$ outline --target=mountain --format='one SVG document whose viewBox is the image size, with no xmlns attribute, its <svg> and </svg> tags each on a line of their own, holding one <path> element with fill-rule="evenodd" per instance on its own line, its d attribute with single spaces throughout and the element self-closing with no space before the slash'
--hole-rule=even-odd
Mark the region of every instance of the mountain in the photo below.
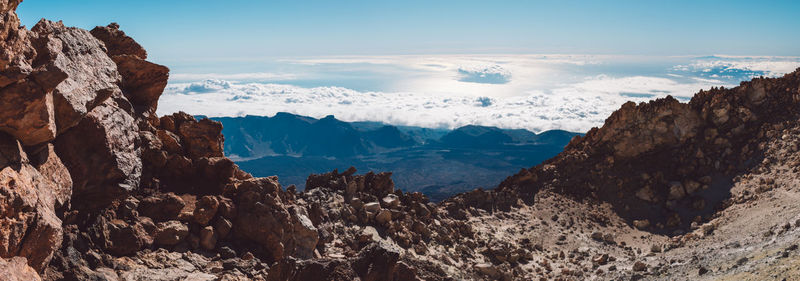
<svg viewBox="0 0 800 281">
<path fill-rule="evenodd" d="M 223 124 L 181 112 L 159 117 L 154 114 L 168 78 L 168 68 L 147 61 L 147 52 L 114 23 L 88 31 L 43 19 L 29 30 L 21 26 L 15 10 L 20 0 L 0 0 L 0 211 L 0 272 L 3 280 L 575 280 L 791 280 L 800 275 L 800 205 L 800 69 L 778 78 L 756 78 L 733 89 L 716 88 L 698 93 L 686 104 L 669 97 L 639 104 L 626 103 L 601 126 L 571 140 L 561 153 L 533 167 L 521 170 L 492 189 L 474 189 L 434 203 L 423 193 L 399 190 L 394 183 L 408 180 L 390 172 L 357 173 L 355 167 L 307 176 L 304 191 L 282 186 L 277 177 L 253 177 L 224 155 Z M 508 146 L 532 147 L 565 134 L 559 132 L 533 137 L 524 132 L 468 126 L 407 150 L 391 150 L 384 159 L 419 154 L 418 166 L 435 156 L 448 161 L 423 171 L 444 169 L 456 174 L 451 181 L 475 180 L 457 177 L 502 164 L 509 155 L 520 154 Z M 331 146 L 293 137 L 334 137 L 343 154 L 366 153 L 372 144 L 353 125 L 330 118 L 315 120 L 282 115 L 291 124 L 313 128 L 305 131 L 286 125 L 278 146 L 283 153 L 320 153 Z M 408 141 L 401 137 L 376 142 L 388 146 Z M 470 140 L 489 146 L 489 152 L 473 150 Z M 406 131 L 374 127 L 390 136 Z M 434 150 L 446 143 L 460 148 Z M 252 133 L 239 135 L 244 144 Z"/>
<path fill-rule="evenodd" d="M 396 185 L 406 191 L 422 191 L 434 201 L 442 200 L 455 194 L 479 187 L 489 188 L 523 167 L 540 162 L 559 153 L 576 133 L 548 131 L 538 135 L 526 130 L 510 130 L 480 126 L 466 126 L 453 130 L 420 128 L 407 126 L 398 127 L 375 122 L 343 122 L 331 116 L 320 119 L 278 112 L 274 117 L 249 116 L 211 118 L 224 124 L 222 132 L 226 137 L 225 154 L 236 160 L 240 167 L 256 176 L 278 176 L 284 184 L 292 184 L 303 190 L 308 175 L 327 172 L 332 168 L 345 169 L 352 166 L 359 170 L 380 172 L 389 171 L 394 172 Z"/>
</svg>

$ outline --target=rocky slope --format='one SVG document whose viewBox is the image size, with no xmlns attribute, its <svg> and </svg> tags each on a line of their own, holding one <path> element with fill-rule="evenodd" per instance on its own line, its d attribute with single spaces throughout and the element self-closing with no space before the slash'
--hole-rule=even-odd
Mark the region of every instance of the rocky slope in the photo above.
<svg viewBox="0 0 800 281">
<path fill-rule="evenodd" d="M 509 178 L 493 191 L 474 190 L 432 205 L 423 194 L 397 191 L 389 173 L 357 175 L 355 169 L 309 176 L 304 192 L 282 187 L 276 177 L 254 178 L 224 156 L 220 123 L 179 113 L 159 118 L 153 114 L 168 77 L 168 68 L 146 61 L 147 52 L 114 24 L 87 31 L 44 20 L 29 30 L 21 27 L 14 11 L 20 0 L 0 0 L 0 223 L 0 272 L 5 280 L 499 280 L 716 279 L 753 280 L 797 278 L 800 268 L 797 242 L 800 235 L 800 153 L 800 106 L 800 71 L 776 79 L 755 79 L 733 89 L 716 89 L 700 93 L 687 105 L 668 98 L 641 105 L 627 104 L 609 118 L 604 126 L 572 141 L 563 154 Z"/>
</svg>

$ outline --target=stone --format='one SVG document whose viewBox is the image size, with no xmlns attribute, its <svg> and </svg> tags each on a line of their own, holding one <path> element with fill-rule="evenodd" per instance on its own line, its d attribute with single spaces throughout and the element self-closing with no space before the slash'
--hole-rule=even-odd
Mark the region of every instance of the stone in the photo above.
<svg viewBox="0 0 800 281">
<path fill-rule="evenodd" d="M 9 259 L 0 258 L 0 276 L 2 276 L 2 279 L 8 281 L 40 281 L 42 280 L 36 271 L 27 264 L 27 260 L 23 257 L 13 257 Z"/>
<path fill-rule="evenodd" d="M 386 208 L 395 208 L 399 207 L 400 203 L 400 201 L 397 195 L 393 194 L 388 194 L 387 196 L 382 199 L 382 202 Z"/>
<path fill-rule="evenodd" d="M 305 259 L 313 257 L 313 253 L 319 240 L 319 236 L 316 228 L 308 217 L 308 214 L 305 208 L 297 206 L 290 208 L 294 226 L 292 236 L 296 246 L 294 253 L 296 257 Z"/>
<path fill-rule="evenodd" d="M 491 264 L 487 263 L 481 263 L 473 266 L 474 269 L 481 274 L 495 278 L 501 275 L 501 273 L 496 267 Z"/>
<path fill-rule="evenodd" d="M 379 203 L 377 202 L 372 202 L 368 203 L 365 203 L 363 207 L 366 212 L 374 215 L 378 213 L 381 209 L 381 207 Z"/>
<path fill-rule="evenodd" d="M 100 216 L 94 225 L 96 236 L 102 241 L 104 249 L 113 254 L 122 256 L 127 255 L 132 255 L 141 249 L 150 245 L 153 243 L 153 239 L 146 230 L 144 225 L 140 223 L 130 223 L 117 219 L 110 219 Z"/>
<path fill-rule="evenodd" d="M 224 139 L 221 133 L 222 129 L 222 123 L 205 118 L 196 122 L 182 122 L 179 126 L 177 132 L 183 142 L 183 146 L 191 158 L 210 157 L 223 157 L 223 143 Z M 194 118 L 189 119 L 194 121 Z"/>
<path fill-rule="evenodd" d="M 15 256 L 21 256 L 26 258 L 29 265 L 37 270 L 41 270 L 48 264 L 54 253 L 60 247 L 62 240 L 62 221 L 55 215 L 54 206 L 58 200 L 58 193 L 50 186 L 52 177 L 47 177 L 41 174 L 30 162 L 20 143 L 8 134 L 0 133 L 0 195 L 0 226 L 0 257 L 7 258 Z M 52 175 L 60 178 L 67 175 Z"/>
<path fill-rule="evenodd" d="M 132 104 L 140 109 L 139 112 L 155 113 L 158 100 L 167 84 L 169 76 L 169 69 L 164 66 L 149 62 L 131 55 L 119 55 L 112 58 L 117 65 L 118 71 L 122 78 L 122 90 L 125 95 Z"/>
<path fill-rule="evenodd" d="M 227 237 L 231 230 L 233 226 L 232 222 L 227 219 L 222 217 L 218 217 L 215 222 L 214 224 L 214 228 L 216 232 L 219 239 L 224 239 Z"/>
<path fill-rule="evenodd" d="M 638 272 L 647 271 L 647 265 L 644 263 L 640 261 L 636 261 L 632 267 L 633 271 Z"/>
<path fill-rule="evenodd" d="M 108 55 L 112 57 L 122 55 L 129 55 L 143 60 L 147 58 L 147 53 L 145 49 L 132 38 L 126 35 L 124 31 L 120 30 L 120 26 L 114 22 L 104 27 L 99 25 L 90 31 L 91 35 L 103 42 L 107 50 Z"/>
<path fill-rule="evenodd" d="M 26 145 L 35 145 L 46 142 L 51 141 L 55 138 L 57 129 L 54 114 L 52 90 L 43 89 L 33 81 L 25 80 L 13 84 L 7 87 L 0 89 L 0 132 L 5 132 L 12 135 Z"/>
<path fill-rule="evenodd" d="M 160 193 L 145 198 L 140 201 L 137 208 L 140 215 L 149 217 L 158 222 L 177 219 L 181 211 L 186 205 L 183 199 L 173 193 Z"/>
<path fill-rule="evenodd" d="M 218 237 L 216 232 L 212 226 L 205 226 L 200 232 L 200 245 L 205 249 L 209 250 L 213 250 L 216 246 L 217 241 Z"/>
<path fill-rule="evenodd" d="M 219 202 L 216 197 L 212 196 L 203 196 L 196 204 L 195 209 L 193 213 L 193 218 L 195 222 L 203 226 L 208 224 L 212 220 L 216 214 L 219 206 Z"/>
<path fill-rule="evenodd" d="M 391 222 L 392 218 L 391 211 L 387 210 L 388 209 L 384 209 L 379 212 L 378 213 L 375 217 L 376 222 L 380 224 L 381 225 L 387 225 Z"/>
<path fill-rule="evenodd" d="M 234 221 L 233 232 L 240 237 L 258 243 L 267 249 L 267 260 L 271 262 L 280 260 L 287 254 L 291 254 L 291 249 L 287 250 L 285 246 L 291 238 L 288 234 L 292 233 L 291 216 L 280 198 L 280 188 L 275 178 L 255 178 L 244 181 L 236 186 L 238 190 L 235 201 L 237 209 L 237 215 Z"/>
<path fill-rule="evenodd" d="M 63 23 L 42 20 L 31 29 L 37 36 L 34 44 L 41 47 L 37 48 L 39 60 L 45 60 L 50 67 L 66 74 L 66 79 L 59 83 L 52 92 L 56 126 L 59 134 L 78 124 L 84 116 L 120 90 L 117 85 L 121 82 L 121 77 L 117 71 L 116 65 L 105 52 L 103 43 L 96 39 L 86 30 L 65 27 Z"/>
<path fill-rule="evenodd" d="M 73 197 L 80 200 L 73 200 L 73 206 L 79 209 L 94 208 L 107 205 L 113 201 L 126 198 L 129 192 L 138 187 L 140 181 L 142 168 L 141 151 L 137 146 L 138 136 L 138 130 L 133 117 L 119 107 L 115 100 L 110 99 L 95 108 L 73 128 L 61 135 L 55 142 L 55 150 L 69 171 L 73 182 Z"/>
<path fill-rule="evenodd" d="M 163 222 L 157 224 L 157 233 L 155 237 L 154 242 L 159 245 L 163 245 L 168 246 L 176 245 L 185 239 L 189 232 L 188 227 L 182 223 L 178 221 L 173 220 L 171 221 Z"/>
</svg>

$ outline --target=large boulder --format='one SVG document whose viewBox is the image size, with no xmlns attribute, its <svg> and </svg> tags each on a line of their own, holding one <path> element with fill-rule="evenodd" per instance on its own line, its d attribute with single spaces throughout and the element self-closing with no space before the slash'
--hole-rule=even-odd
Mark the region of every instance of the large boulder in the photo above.
<svg viewBox="0 0 800 281">
<path fill-rule="evenodd" d="M 280 260 L 286 255 L 291 255 L 291 249 L 287 249 L 288 243 L 291 238 L 292 228 L 292 218 L 283 201 L 281 188 L 275 178 L 257 178 L 242 182 L 238 187 L 236 202 L 238 213 L 234 223 L 234 233 L 244 238 L 255 242 L 263 246 L 268 250 L 268 258 L 274 261 Z"/>
<path fill-rule="evenodd" d="M 103 43 L 95 38 L 87 31 L 82 29 L 65 27 L 62 22 L 54 22 L 43 19 L 32 28 L 37 37 L 34 41 L 38 54 L 35 64 L 44 66 L 53 71 L 66 73 L 66 79 L 57 85 L 53 92 L 53 99 L 55 118 L 58 132 L 61 133 L 78 124 L 82 117 L 115 93 L 120 91 L 118 85 L 121 81 L 116 65 L 106 54 Z"/>
<path fill-rule="evenodd" d="M 147 57 L 147 51 L 133 39 L 120 30 L 118 24 L 113 23 L 103 27 L 99 26 L 94 28 L 91 32 L 92 35 L 103 42 L 107 48 L 107 53 L 117 65 L 118 70 L 122 77 L 122 89 L 125 95 L 140 112 L 154 113 L 156 109 L 158 99 L 162 93 L 167 84 L 169 68 L 146 61 Z"/>
<path fill-rule="evenodd" d="M 127 197 L 127 193 L 138 187 L 142 168 L 141 151 L 137 144 L 138 130 L 134 118 L 119 105 L 118 101 L 125 103 L 124 98 L 106 100 L 103 104 L 94 109 L 76 126 L 56 139 L 56 150 L 72 176 L 74 187 L 74 197 L 81 199 L 75 200 L 73 206 L 78 208 L 104 206 L 115 200 Z"/>
</svg>

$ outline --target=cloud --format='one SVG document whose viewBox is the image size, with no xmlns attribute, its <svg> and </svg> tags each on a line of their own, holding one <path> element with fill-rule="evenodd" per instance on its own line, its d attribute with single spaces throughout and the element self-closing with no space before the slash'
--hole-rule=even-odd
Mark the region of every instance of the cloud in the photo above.
<svg viewBox="0 0 800 281">
<path fill-rule="evenodd" d="M 459 76 L 458 81 L 467 82 L 491 84 L 505 84 L 511 81 L 511 73 L 507 70 L 498 65 L 491 65 L 489 66 L 463 66 L 458 68 L 458 72 Z"/>
<path fill-rule="evenodd" d="M 749 80 L 750 78 L 762 76 L 769 77 L 776 77 L 795 70 L 800 66 L 800 57 L 756 57 L 734 56 L 709 56 L 696 58 L 690 63 L 673 67 L 673 71 L 685 73 L 691 76 L 720 79 L 731 81 Z"/>
<path fill-rule="evenodd" d="M 181 110 L 193 114 L 201 114 L 210 116 L 273 115 L 278 112 L 288 112 L 320 118 L 332 114 L 345 121 L 381 121 L 389 124 L 453 128 L 471 124 L 512 128 L 522 128 L 537 132 L 552 129 L 560 129 L 583 132 L 595 126 L 600 126 L 611 112 L 627 101 L 643 102 L 655 98 L 670 95 L 686 99 L 700 89 L 718 85 L 712 81 L 694 81 L 690 83 L 680 83 L 668 78 L 638 76 L 617 78 L 602 75 L 588 78 L 581 82 L 548 91 L 532 91 L 521 95 L 505 97 L 494 97 L 462 95 L 443 96 L 408 92 L 363 92 L 340 87 L 318 87 L 308 88 L 282 84 L 238 83 L 216 80 L 194 83 L 171 84 L 159 101 L 159 114 L 166 114 Z"/>
</svg>

